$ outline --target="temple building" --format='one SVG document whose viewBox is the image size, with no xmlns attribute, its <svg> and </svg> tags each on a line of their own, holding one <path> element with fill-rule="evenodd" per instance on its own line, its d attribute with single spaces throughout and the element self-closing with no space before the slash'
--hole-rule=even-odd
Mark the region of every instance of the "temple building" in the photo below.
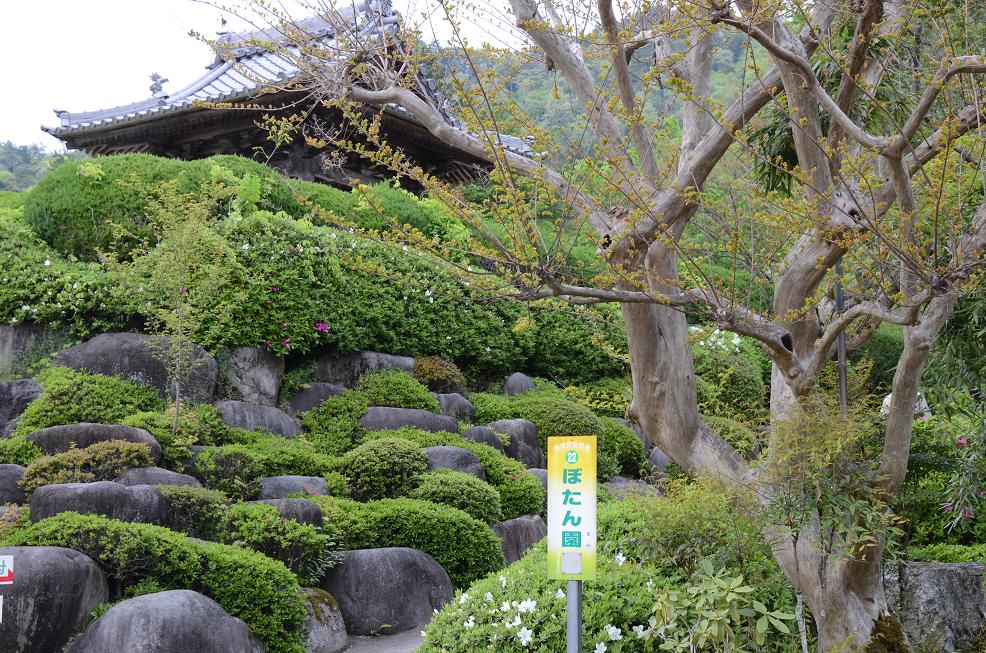
<svg viewBox="0 0 986 653">
<path fill-rule="evenodd" d="M 287 116 L 298 111 L 283 109 L 299 99 L 299 93 L 284 88 L 300 73 L 294 64 L 284 57 L 255 45 L 259 32 L 219 35 L 229 56 L 216 57 L 203 76 L 174 93 L 165 91 L 162 77 L 152 74 L 151 97 L 130 104 L 88 112 L 55 111 L 61 124 L 41 129 L 62 140 L 68 148 L 99 155 L 139 152 L 190 160 L 221 154 L 236 154 L 256 159 L 257 147 L 275 151 L 268 163 L 288 176 L 345 187 L 357 182 L 374 182 L 394 175 L 387 169 L 347 154 L 341 166 L 324 166 L 325 150 L 308 146 L 301 137 L 275 150 L 268 140 L 268 133 L 256 124 L 264 113 Z M 432 136 L 409 111 L 398 105 L 388 105 L 383 110 L 382 128 L 387 144 L 400 149 L 415 163 L 432 174 L 453 182 L 470 182 L 488 168 L 488 162 L 452 148 Z M 368 30 L 391 31 L 398 28 L 399 17 L 387 0 L 374 0 L 338 11 L 343 20 L 351 21 L 353 30 L 362 34 Z M 313 18 L 301 23 L 306 32 L 330 45 L 338 40 L 333 27 L 324 20 Z M 449 124 L 461 129 L 462 125 L 445 108 L 433 80 L 421 79 L 419 84 L 428 101 L 441 110 Z M 341 113 L 318 105 L 306 119 L 344 128 Z M 501 135 L 505 147 L 522 154 L 530 150 L 524 139 Z M 214 107 L 218 104 L 265 106 L 270 110 Z M 272 84 L 283 90 L 273 93 L 267 92 Z"/>
</svg>

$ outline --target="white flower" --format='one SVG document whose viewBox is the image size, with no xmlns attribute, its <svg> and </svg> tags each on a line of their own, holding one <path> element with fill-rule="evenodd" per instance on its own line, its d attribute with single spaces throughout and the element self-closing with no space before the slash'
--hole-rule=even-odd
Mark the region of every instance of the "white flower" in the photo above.
<svg viewBox="0 0 986 653">
<path fill-rule="evenodd" d="M 405 244 L 402 248 L 403 251 L 408 251 L 408 246 L 406 245 Z"/>
<path fill-rule="evenodd" d="M 463 627 L 466 629 L 470 629 L 474 627 L 475 623 L 474 616 L 470 615 L 467 620 L 463 623 Z"/>
<path fill-rule="evenodd" d="M 490 602 L 494 601 L 494 598 L 491 592 L 487 592 L 484 597 L 484 601 Z"/>
<path fill-rule="evenodd" d="M 460 597 L 459 602 L 460 604 L 464 604 L 467 600 L 468 601 L 469 597 L 468 593 L 463 593 Z"/>
<path fill-rule="evenodd" d="M 560 588 L 556 591 L 555 595 L 555 599 L 564 599 L 566 596 L 565 592 Z"/>
<path fill-rule="evenodd" d="M 434 299 L 433 297 L 429 297 L 429 303 L 434 303 Z"/>
<path fill-rule="evenodd" d="M 520 615 L 516 614 L 512 622 L 508 623 L 508 627 L 515 628 L 522 626 L 522 621 Z"/>
<path fill-rule="evenodd" d="M 642 639 L 646 638 L 648 633 L 647 629 L 641 624 L 633 627 L 632 630 L 638 639 Z"/>
<path fill-rule="evenodd" d="M 596 645 L 593 653 L 605 653 L 607 650 L 607 646 L 604 642 L 600 642 L 596 644 Z"/>
<path fill-rule="evenodd" d="M 700 340 L 698 344 L 701 346 L 703 346 L 705 345 L 705 341 L 704 340 Z"/>
<path fill-rule="evenodd" d="M 611 641 L 618 641 L 622 639 L 622 633 L 621 629 L 611 624 L 607 624 L 604 628 Z"/>
<path fill-rule="evenodd" d="M 244 243 L 242 246 L 242 250 L 248 250 L 250 247 L 249 243 Z"/>
<path fill-rule="evenodd" d="M 21 310 L 26 311 L 30 310 L 30 306 L 28 305 L 23 305 L 21 308 Z"/>
<path fill-rule="evenodd" d="M 425 292 L 425 296 L 431 296 L 432 292 L 431 289 L 427 289 Z"/>
<path fill-rule="evenodd" d="M 525 627 L 520 629 L 517 633 L 519 639 L 522 646 L 528 646 L 532 640 L 533 632 Z"/>
<path fill-rule="evenodd" d="M 499 575 L 498 578 L 503 588 L 506 588 L 507 584 L 507 580 L 503 575 Z"/>
<path fill-rule="evenodd" d="M 501 604 L 500 610 L 503 612 L 506 612 L 510 611 L 511 607 L 509 602 L 505 601 Z"/>
<path fill-rule="evenodd" d="M 48 267 L 52 264 L 51 263 L 50 259 L 45 259 L 44 263 L 42 264 L 46 267 Z"/>
<path fill-rule="evenodd" d="M 626 561 L 626 557 L 623 555 L 621 551 L 618 551 L 615 556 L 615 558 L 619 566 L 623 566 L 624 565 Z"/>
<path fill-rule="evenodd" d="M 520 613 L 525 613 L 534 611 L 536 607 L 536 601 L 530 599 L 526 599 L 519 604 L 518 609 Z"/>
</svg>

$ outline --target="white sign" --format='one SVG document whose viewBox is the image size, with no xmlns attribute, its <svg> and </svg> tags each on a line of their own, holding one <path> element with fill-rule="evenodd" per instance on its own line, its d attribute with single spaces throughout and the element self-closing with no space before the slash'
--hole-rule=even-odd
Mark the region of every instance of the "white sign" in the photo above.
<svg viewBox="0 0 986 653">
<path fill-rule="evenodd" d="M 14 585 L 14 560 L 13 556 L 0 556 L 0 585 Z"/>
</svg>

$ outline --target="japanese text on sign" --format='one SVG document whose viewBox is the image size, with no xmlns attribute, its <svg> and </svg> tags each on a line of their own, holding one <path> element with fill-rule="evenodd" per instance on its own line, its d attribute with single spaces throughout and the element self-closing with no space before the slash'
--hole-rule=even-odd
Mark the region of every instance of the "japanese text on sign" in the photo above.
<svg viewBox="0 0 986 653">
<path fill-rule="evenodd" d="M 596 437 L 590 436 L 548 437 L 548 555 L 549 573 L 554 578 L 570 580 L 594 580 L 596 572 Z"/>
</svg>

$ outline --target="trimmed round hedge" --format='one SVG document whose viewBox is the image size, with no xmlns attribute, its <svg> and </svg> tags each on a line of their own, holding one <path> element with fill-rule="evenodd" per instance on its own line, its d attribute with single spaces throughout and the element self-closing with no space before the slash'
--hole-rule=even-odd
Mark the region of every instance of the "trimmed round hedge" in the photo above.
<svg viewBox="0 0 986 653">
<path fill-rule="evenodd" d="M 455 587 L 464 587 L 477 579 L 502 568 L 505 563 L 500 540 L 489 526 L 460 510 L 426 501 L 408 498 L 386 499 L 365 503 L 329 497 L 313 497 L 314 501 L 321 507 L 327 523 L 338 534 L 340 547 L 346 549 L 393 547 L 407 547 L 417 549 L 431 555 L 446 571 Z"/>
<path fill-rule="evenodd" d="M 610 457 L 615 460 L 622 474 L 632 477 L 639 476 L 642 466 L 646 460 L 643 444 L 635 431 L 612 418 L 604 417 L 599 420 L 603 429 L 603 433 L 599 440 L 599 446 L 600 454 Z"/>
<path fill-rule="evenodd" d="M 383 370 L 362 377 L 356 387 L 356 392 L 362 395 L 361 399 L 369 406 L 380 406 L 427 410 L 438 413 L 441 409 L 437 400 L 430 392 L 428 388 L 408 373 L 398 370 Z"/>
<path fill-rule="evenodd" d="M 404 496 L 417 486 L 419 476 L 428 470 L 428 457 L 415 443 L 396 437 L 389 437 L 366 442 L 347 454 L 343 459 L 339 471 L 346 477 L 353 498 L 363 501 Z"/>
<path fill-rule="evenodd" d="M 115 440 L 95 443 L 85 448 L 72 448 L 65 452 L 50 456 L 44 456 L 33 461 L 27 468 L 20 483 L 27 494 L 40 487 L 51 484 L 76 483 L 84 483 L 100 481 L 113 481 L 131 467 L 148 467 L 153 465 L 149 446 L 146 444 Z"/>
<path fill-rule="evenodd" d="M 579 404 L 559 396 L 537 392 L 532 392 L 513 398 L 512 406 L 516 416 L 530 421 L 538 427 L 538 436 L 543 449 L 547 451 L 547 438 L 554 436 L 596 436 L 600 438 L 604 437 L 604 430 L 599 420 L 591 410 Z"/>
<path fill-rule="evenodd" d="M 233 616 L 243 620 L 271 653 L 304 653 L 302 629 L 307 613 L 296 577 L 282 563 L 257 552 L 233 546 L 190 540 L 183 535 L 158 526 L 123 522 L 99 516 L 65 512 L 14 532 L 0 541 L 3 546 L 56 546 L 74 549 L 92 558 L 106 574 L 114 593 L 112 599 L 122 598 L 125 592 L 139 583 L 151 582 L 160 587 L 191 589 L 212 598 Z"/>
<path fill-rule="evenodd" d="M 493 524 L 501 521 L 502 517 L 500 494 L 494 487 L 471 474 L 447 469 L 440 469 L 421 476 L 418 487 L 410 493 L 411 498 L 426 500 L 459 509 L 473 517 L 488 524 Z"/>
</svg>

